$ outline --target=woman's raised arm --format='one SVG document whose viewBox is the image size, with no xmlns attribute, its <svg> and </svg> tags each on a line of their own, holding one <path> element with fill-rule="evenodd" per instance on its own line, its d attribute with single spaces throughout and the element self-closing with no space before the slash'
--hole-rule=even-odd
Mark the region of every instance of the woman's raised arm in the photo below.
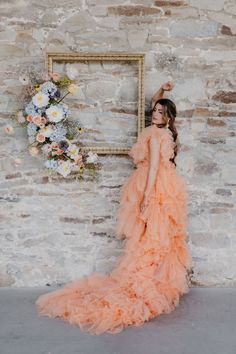
<svg viewBox="0 0 236 354">
<path fill-rule="evenodd" d="M 161 86 L 160 89 L 156 92 L 152 98 L 151 105 L 152 109 L 153 109 L 157 100 L 163 97 L 164 93 L 164 90 Z"/>
<path fill-rule="evenodd" d="M 160 87 L 160 88 L 154 95 L 152 98 L 152 100 L 151 104 L 152 108 L 153 109 L 157 100 L 163 97 L 164 93 L 164 91 L 168 91 L 172 90 L 174 86 L 173 82 L 169 81 L 165 83 Z"/>
</svg>

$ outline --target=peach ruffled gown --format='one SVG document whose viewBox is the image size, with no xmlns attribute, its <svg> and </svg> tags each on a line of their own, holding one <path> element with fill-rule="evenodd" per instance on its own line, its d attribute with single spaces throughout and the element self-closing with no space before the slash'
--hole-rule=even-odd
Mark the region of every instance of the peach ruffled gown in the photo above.
<svg viewBox="0 0 236 354">
<path fill-rule="evenodd" d="M 137 167 L 124 184 L 121 190 L 120 207 L 117 214 L 116 238 L 125 238 L 125 246 L 121 255 L 118 259 L 113 271 L 107 275 L 97 272 L 84 276 L 78 280 L 68 283 L 62 288 L 39 296 L 35 303 L 39 314 L 54 318 L 58 317 L 67 321 L 71 324 L 79 326 L 81 330 L 98 336 L 104 332 L 115 333 L 121 332 L 126 326 L 141 326 L 145 322 L 163 313 L 169 313 L 178 305 L 180 296 L 189 291 L 187 276 L 187 272 L 192 266 L 192 259 L 189 252 L 186 237 L 187 213 L 187 195 L 185 183 L 181 176 L 176 172 L 175 165 L 168 160 L 173 154 L 173 140 L 171 132 L 167 129 L 153 125 L 144 128 L 129 153 Z M 140 205 L 147 181 L 149 165 L 149 140 L 153 135 L 157 135 L 160 148 L 159 168 L 154 187 L 150 195 L 150 201 L 148 207 L 140 215 Z"/>
</svg>

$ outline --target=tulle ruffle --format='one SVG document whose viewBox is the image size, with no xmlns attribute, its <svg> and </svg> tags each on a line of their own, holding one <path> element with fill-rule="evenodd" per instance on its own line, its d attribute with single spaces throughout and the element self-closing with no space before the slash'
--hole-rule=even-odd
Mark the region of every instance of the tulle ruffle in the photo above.
<svg viewBox="0 0 236 354">
<path fill-rule="evenodd" d="M 105 332 L 112 333 L 120 332 L 129 325 L 140 326 L 145 322 L 163 313 L 170 313 L 179 303 L 180 296 L 189 291 L 187 276 L 187 272 L 192 266 L 192 259 L 189 252 L 186 240 L 187 212 L 187 195 L 185 183 L 181 176 L 177 174 L 174 166 L 169 160 L 173 152 L 173 141 L 166 131 L 152 126 L 144 129 L 137 142 L 133 147 L 130 154 L 137 166 L 121 189 L 120 207 L 117 213 L 116 237 L 125 239 L 125 247 L 112 272 L 107 275 L 95 272 L 78 280 L 67 284 L 62 288 L 40 296 L 36 302 L 38 313 L 53 318 L 59 317 L 75 325 L 79 326 L 82 331 L 86 331 L 92 334 L 99 335 Z M 150 195 L 148 207 L 140 214 L 140 205 L 148 176 L 148 142 L 151 137 L 157 134 L 162 157 L 160 161 L 156 182 Z"/>
</svg>

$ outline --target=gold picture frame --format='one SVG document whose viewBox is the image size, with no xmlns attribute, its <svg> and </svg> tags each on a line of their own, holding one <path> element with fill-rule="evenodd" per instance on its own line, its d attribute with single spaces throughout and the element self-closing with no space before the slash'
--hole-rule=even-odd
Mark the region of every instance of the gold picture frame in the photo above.
<svg viewBox="0 0 236 354">
<path fill-rule="evenodd" d="M 145 126 L 145 104 L 144 81 L 144 66 L 145 54 L 141 53 L 119 53 L 110 52 L 108 53 L 46 53 L 46 65 L 48 73 L 51 74 L 53 71 L 53 63 L 67 62 L 69 63 L 73 62 L 104 61 L 118 61 L 137 62 L 138 66 L 138 105 L 137 128 L 137 136 L 139 136 L 142 130 Z M 123 148 L 101 147 L 88 146 L 80 148 L 84 151 L 91 151 L 98 154 L 127 154 L 130 150 L 130 148 Z"/>
</svg>

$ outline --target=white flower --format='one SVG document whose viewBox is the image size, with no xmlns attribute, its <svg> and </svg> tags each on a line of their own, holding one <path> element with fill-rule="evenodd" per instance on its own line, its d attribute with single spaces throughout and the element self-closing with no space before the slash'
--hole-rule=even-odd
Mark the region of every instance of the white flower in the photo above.
<svg viewBox="0 0 236 354">
<path fill-rule="evenodd" d="M 68 92 L 72 94 L 73 95 L 75 95 L 76 94 L 78 90 L 78 86 L 74 84 L 70 84 L 68 87 Z"/>
<path fill-rule="evenodd" d="M 64 177 L 68 176 L 71 172 L 71 162 L 69 161 L 64 161 L 60 163 L 56 170 L 56 171 Z"/>
<path fill-rule="evenodd" d="M 75 172 L 79 171 L 80 167 L 81 166 L 75 163 L 72 163 L 71 166 L 71 171 Z"/>
<path fill-rule="evenodd" d="M 41 92 L 38 92 L 37 94 L 33 96 L 32 100 L 34 105 L 39 108 L 47 106 L 48 102 L 49 102 L 49 98 L 48 95 L 45 94 Z"/>
<path fill-rule="evenodd" d="M 26 75 L 22 75 L 19 77 L 19 81 L 24 85 L 28 85 L 29 83 L 29 77 Z"/>
<path fill-rule="evenodd" d="M 47 109 L 46 110 L 46 114 L 49 120 L 49 121 L 54 122 L 56 123 L 61 121 L 64 117 L 64 113 L 62 109 L 56 105 L 52 105 Z"/>
<path fill-rule="evenodd" d="M 43 134 L 44 134 L 44 136 L 49 138 L 53 132 L 53 129 L 51 125 L 48 125 L 46 126 L 39 131 Z"/>
<path fill-rule="evenodd" d="M 93 163 L 97 161 L 98 160 L 98 156 L 97 154 L 90 151 L 89 153 L 88 151 L 88 157 L 86 158 L 86 162 L 89 163 Z"/>
<path fill-rule="evenodd" d="M 51 153 L 51 145 L 49 144 L 44 144 L 42 148 L 41 149 L 44 155 L 47 155 L 45 156 L 49 155 L 50 151 Z"/>
<path fill-rule="evenodd" d="M 22 111 L 19 111 L 17 114 L 17 119 L 19 123 L 24 123 L 25 122 L 25 118 Z"/>
<path fill-rule="evenodd" d="M 79 152 L 79 148 L 74 144 L 70 144 L 67 150 L 67 155 L 72 158 L 74 159 L 78 154 Z"/>
<path fill-rule="evenodd" d="M 75 79 L 78 75 L 78 69 L 72 65 L 68 64 L 66 66 L 66 71 L 67 75 L 71 80 Z"/>
</svg>

